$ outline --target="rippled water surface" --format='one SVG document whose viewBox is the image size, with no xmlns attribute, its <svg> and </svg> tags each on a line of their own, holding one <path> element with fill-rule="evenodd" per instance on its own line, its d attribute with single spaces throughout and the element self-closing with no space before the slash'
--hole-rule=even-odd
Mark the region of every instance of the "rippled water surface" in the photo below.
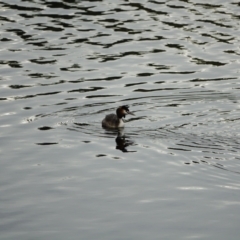
<svg viewBox="0 0 240 240">
<path fill-rule="evenodd" d="M 1 0 L 0 5 L 0 106 L 0 224 L 1 240 L 10 239 L 98 239 L 102 240 L 125 239 L 133 240 L 158 239 L 238 239 L 240 215 L 240 135 L 239 131 L 240 111 L 239 77 L 240 33 L 240 2 L 217 0 L 210 1 L 200 0 L 141 0 L 103 0 L 85 1 L 75 0 Z M 101 121 L 105 115 L 114 112 L 118 106 L 128 104 L 136 116 L 126 117 L 126 126 L 122 131 L 101 129 Z"/>
</svg>

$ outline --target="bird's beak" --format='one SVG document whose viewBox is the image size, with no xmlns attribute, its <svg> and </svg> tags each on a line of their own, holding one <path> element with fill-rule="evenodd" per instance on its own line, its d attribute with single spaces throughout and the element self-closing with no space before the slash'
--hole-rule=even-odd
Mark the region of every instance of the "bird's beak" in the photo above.
<svg viewBox="0 0 240 240">
<path fill-rule="evenodd" d="M 133 115 L 135 116 L 136 115 L 131 112 L 128 112 L 128 114 Z"/>
</svg>

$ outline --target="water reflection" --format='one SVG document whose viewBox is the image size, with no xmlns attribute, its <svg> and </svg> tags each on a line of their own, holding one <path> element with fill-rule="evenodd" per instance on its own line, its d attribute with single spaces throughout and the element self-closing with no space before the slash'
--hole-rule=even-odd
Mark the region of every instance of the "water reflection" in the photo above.
<svg viewBox="0 0 240 240">
<path fill-rule="evenodd" d="M 135 151 L 130 151 L 126 148 L 133 145 L 134 145 L 134 141 L 131 140 L 129 136 L 125 135 L 123 130 L 119 130 L 121 131 L 118 131 L 118 134 L 115 140 L 116 144 L 116 149 L 121 150 L 123 152 L 137 152 Z"/>
<path fill-rule="evenodd" d="M 105 130 L 104 134 L 108 137 L 111 136 L 111 138 L 115 139 L 115 142 L 112 143 L 117 146 L 114 148 L 121 151 L 125 153 L 130 152 L 137 152 L 135 151 L 129 151 L 128 147 L 136 145 L 135 141 L 132 140 L 130 135 L 129 134 L 125 134 L 125 132 L 124 128 L 114 129 L 103 128 L 105 129 Z"/>
</svg>

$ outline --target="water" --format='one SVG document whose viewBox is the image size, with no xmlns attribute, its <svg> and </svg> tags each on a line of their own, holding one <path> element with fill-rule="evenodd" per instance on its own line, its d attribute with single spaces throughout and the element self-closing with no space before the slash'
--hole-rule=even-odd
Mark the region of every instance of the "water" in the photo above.
<svg viewBox="0 0 240 240">
<path fill-rule="evenodd" d="M 240 100 L 239 87 L 239 57 L 240 53 L 239 2 L 215 0 L 211 1 L 132 1 L 85 1 L 3 0 L 0 4 L 1 17 L 0 94 L 0 153 L 0 221 L 1 239 L 143 239 L 238 239 L 240 214 L 239 205 L 240 190 L 239 122 Z M 101 129 L 101 121 L 104 116 L 115 111 L 117 106 L 127 103 L 135 114 L 126 118 L 126 128 L 120 133 Z"/>
</svg>

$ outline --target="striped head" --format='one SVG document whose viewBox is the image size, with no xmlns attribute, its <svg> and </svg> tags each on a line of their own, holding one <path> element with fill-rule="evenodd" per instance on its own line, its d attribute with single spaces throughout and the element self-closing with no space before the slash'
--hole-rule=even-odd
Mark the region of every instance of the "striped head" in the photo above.
<svg viewBox="0 0 240 240">
<path fill-rule="evenodd" d="M 135 115 L 133 113 L 129 111 L 129 106 L 128 105 L 125 105 L 118 107 L 116 111 L 116 113 L 119 119 L 120 118 L 121 119 L 122 117 L 126 118 L 124 117 L 128 114 Z"/>
</svg>

